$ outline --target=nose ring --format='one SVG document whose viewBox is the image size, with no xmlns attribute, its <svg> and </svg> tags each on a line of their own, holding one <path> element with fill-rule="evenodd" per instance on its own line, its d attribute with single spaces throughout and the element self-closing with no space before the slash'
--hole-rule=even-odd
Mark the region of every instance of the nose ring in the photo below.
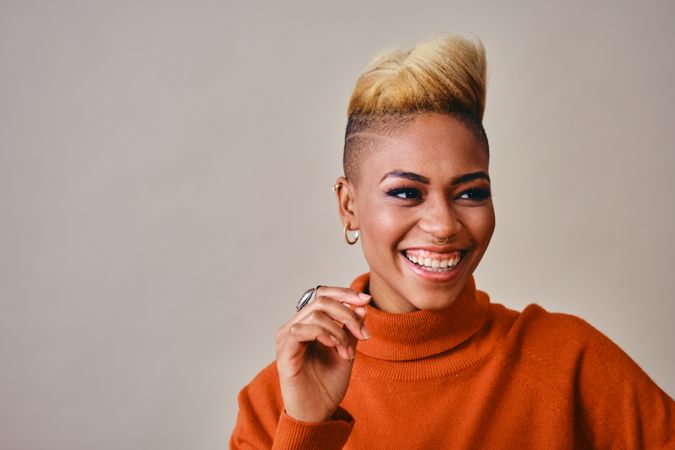
<svg viewBox="0 0 675 450">
<path fill-rule="evenodd" d="M 439 238 L 439 237 L 432 233 L 434 240 L 437 245 L 442 245 L 447 244 L 450 240 L 450 236 L 447 236 L 443 238 Z"/>
</svg>

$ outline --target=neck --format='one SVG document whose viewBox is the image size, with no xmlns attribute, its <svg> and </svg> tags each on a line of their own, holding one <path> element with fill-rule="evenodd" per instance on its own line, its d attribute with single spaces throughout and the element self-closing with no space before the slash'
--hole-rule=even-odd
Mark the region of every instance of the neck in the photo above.
<svg viewBox="0 0 675 450">
<path fill-rule="evenodd" d="M 371 331 L 371 338 L 358 344 L 357 351 L 377 359 L 407 361 L 424 358 L 447 351 L 461 343 L 480 329 L 486 318 L 489 300 L 484 293 L 477 293 L 472 276 L 449 308 L 437 310 L 417 310 L 409 313 L 391 314 L 369 304 L 366 319 L 366 327 Z M 372 274 L 364 274 L 351 284 L 351 288 L 361 292 L 369 287 Z"/>
<path fill-rule="evenodd" d="M 469 280 L 473 276 L 459 276 L 451 283 L 447 283 L 432 285 L 428 283 L 420 284 L 407 280 L 402 280 L 400 285 L 404 286 L 402 291 L 395 288 L 376 272 L 372 271 L 370 275 L 369 286 L 369 293 L 372 297 L 371 305 L 382 311 L 395 314 L 415 312 L 422 310 L 443 310 L 452 306 Z"/>
<path fill-rule="evenodd" d="M 404 313 L 417 311 L 419 309 L 393 289 L 380 277 L 375 272 L 371 272 L 370 277 L 369 292 L 372 297 L 371 305 L 382 311 L 389 313 Z"/>
</svg>

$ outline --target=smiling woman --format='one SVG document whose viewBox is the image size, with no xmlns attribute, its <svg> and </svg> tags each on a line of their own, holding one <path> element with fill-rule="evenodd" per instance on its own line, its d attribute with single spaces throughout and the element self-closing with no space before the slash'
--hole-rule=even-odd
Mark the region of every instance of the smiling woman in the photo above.
<svg viewBox="0 0 675 450">
<path fill-rule="evenodd" d="M 412 120 L 401 127 L 397 134 L 381 139 L 377 151 L 367 152 L 359 157 L 360 174 L 356 177 L 340 177 L 337 182 L 343 184 L 338 194 L 340 213 L 343 221 L 360 230 L 364 255 L 371 270 L 369 288 L 375 306 L 386 312 L 410 312 L 418 310 L 436 310 L 448 308 L 468 281 L 486 250 L 495 226 L 494 211 L 490 196 L 490 183 L 488 173 L 488 155 L 483 143 L 460 121 L 449 115 L 433 112 L 415 112 Z"/>
<path fill-rule="evenodd" d="M 586 322 L 574 316 L 549 312 L 534 304 L 518 312 L 492 302 L 487 294 L 476 288 L 473 275 L 487 248 L 495 227 L 489 172 L 489 145 L 483 126 L 486 63 L 482 44 L 446 34 L 406 52 L 396 51 L 377 57 L 358 81 L 349 106 L 344 155 L 344 173 L 335 184 L 339 211 L 349 244 L 348 230 L 357 231 L 370 271 L 355 279 L 350 288 L 321 286 L 306 293 L 298 311 L 277 331 L 276 361 L 263 370 L 239 395 L 239 415 L 230 443 L 231 448 L 325 449 L 562 448 L 674 448 L 675 404 L 619 347 Z"/>
</svg>

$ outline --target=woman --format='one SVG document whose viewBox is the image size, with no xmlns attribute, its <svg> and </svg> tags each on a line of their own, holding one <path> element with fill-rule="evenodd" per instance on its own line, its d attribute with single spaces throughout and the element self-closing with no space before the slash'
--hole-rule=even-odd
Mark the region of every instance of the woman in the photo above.
<svg viewBox="0 0 675 450">
<path fill-rule="evenodd" d="M 375 59 L 357 83 L 350 102 L 344 150 L 344 174 L 334 186 L 348 244 L 360 239 L 370 272 L 357 278 L 349 288 L 320 286 L 305 293 L 294 316 L 276 334 L 276 360 L 239 393 L 239 417 L 230 442 L 231 448 L 327 449 L 562 448 L 675 448 L 675 403 L 618 346 L 581 319 L 530 305 L 520 313 L 490 301 L 487 294 L 476 289 L 472 275 L 486 250 L 495 226 L 489 175 L 489 146 L 482 124 L 485 99 L 486 61 L 483 46 L 455 36 L 442 36 L 405 52 L 392 52 Z"/>
</svg>

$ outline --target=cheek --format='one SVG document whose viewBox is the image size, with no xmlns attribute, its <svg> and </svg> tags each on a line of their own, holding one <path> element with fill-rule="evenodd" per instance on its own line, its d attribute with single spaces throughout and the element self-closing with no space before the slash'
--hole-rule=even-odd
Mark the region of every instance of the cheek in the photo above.
<svg viewBox="0 0 675 450">
<path fill-rule="evenodd" d="M 495 229 L 495 217 L 493 207 L 485 208 L 478 208 L 466 214 L 464 223 L 470 233 L 479 246 L 481 245 L 486 246 L 489 242 Z"/>
<path fill-rule="evenodd" d="M 372 250 L 383 249 L 388 249 L 393 246 L 396 246 L 397 242 L 402 239 L 414 223 L 414 219 L 410 213 L 406 213 L 405 209 L 394 207 L 390 205 L 369 205 L 365 211 L 367 211 L 360 219 L 361 230 L 364 244 L 374 248 Z"/>
</svg>

